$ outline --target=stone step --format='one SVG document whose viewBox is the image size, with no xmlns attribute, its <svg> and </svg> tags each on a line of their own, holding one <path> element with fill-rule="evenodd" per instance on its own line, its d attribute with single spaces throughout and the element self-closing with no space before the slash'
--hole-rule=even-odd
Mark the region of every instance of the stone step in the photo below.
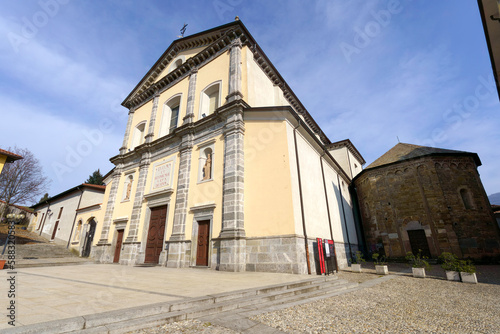
<svg viewBox="0 0 500 334">
<path fill-rule="evenodd" d="M 221 313 L 234 312 L 245 310 L 245 312 L 260 310 L 266 308 L 293 303 L 303 303 L 315 298 L 322 298 L 357 285 L 339 279 L 335 276 L 323 277 L 316 277 L 291 283 L 273 285 L 236 291 L 165 303 L 161 303 L 66 319 L 8 329 L 4 333 L 123 333 L 133 330 L 153 327 L 172 322 L 188 319 L 193 319 Z"/>
</svg>

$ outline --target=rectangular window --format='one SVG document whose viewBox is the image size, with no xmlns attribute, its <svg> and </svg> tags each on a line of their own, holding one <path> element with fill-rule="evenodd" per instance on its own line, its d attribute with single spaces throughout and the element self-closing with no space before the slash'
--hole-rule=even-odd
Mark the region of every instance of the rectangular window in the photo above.
<svg viewBox="0 0 500 334">
<path fill-rule="evenodd" d="M 174 132 L 172 131 L 177 128 L 177 124 L 179 113 L 179 106 L 175 106 L 177 107 L 171 108 L 171 120 L 169 129 L 169 133 L 170 133 Z"/>
<path fill-rule="evenodd" d="M 209 95 L 209 114 L 212 114 L 218 106 L 218 98 L 219 92 L 217 91 Z"/>
<path fill-rule="evenodd" d="M 59 212 L 57 220 L 58 218 L 58 221 L 61 217 L 63 209 L 63 207 L 61 207 Z"/>
</svg>

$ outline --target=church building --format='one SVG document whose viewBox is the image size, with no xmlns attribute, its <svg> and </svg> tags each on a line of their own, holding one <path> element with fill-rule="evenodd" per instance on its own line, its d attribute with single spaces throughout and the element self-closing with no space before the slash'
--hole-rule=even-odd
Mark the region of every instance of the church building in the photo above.
<svg viewBox="0 0 500 334">
<path fill-rule="evenodd" d="M 317 238 L 334 240 L 336 260 L 340 268 L 347 267 L 351 252 L 357 251 L 360 244 L 349 187 L 352 179 L 360 172 L 365 160 L 348 139 L 332 143 L 322 131 L 239 19 L 234 22 L 176 40 L 171 44 L 122 103 L 130 112 L 122 146 L 111 160 L 115 167 L 107 183 L 102 218 L 98 222 L 91 256 L 100 262 L 133 265 L 151 264 L 172 267 L 204 267 L 226 271 L 260 271 L 304 274 L 315 270 L 314 249 Z"/>
</svg>

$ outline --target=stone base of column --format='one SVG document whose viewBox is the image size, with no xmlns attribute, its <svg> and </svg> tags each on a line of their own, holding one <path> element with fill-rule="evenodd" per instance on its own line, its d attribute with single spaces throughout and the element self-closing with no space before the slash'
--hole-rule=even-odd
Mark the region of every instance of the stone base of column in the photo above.
<svg viewBox="0 0 500 334">
<path fill-rule="evenodd" d="M 191 242 L 187 240 L 183 240 L 181 241 L 170 241 L 167 243 L 168 247 L 166 253 L 166 267 L 171 268 L 182 268 L 190 266 Z"/>
<path fill-rule="evenodd" d="M 224 238 L 221 233 L 220 244 L 220 250 L 219 259 L 218 270 L 223 271 L 238 272 L 242 272 L 246 271 L 246 240 L 244 237 L 230 238 Z"/>
<path fill-rule="evenodd" d="M 99 243 L 93 246 L 92 245 L 90 256 L 92 258 L 97 262 L 100 263 L 112 263 L 113 261 L 113 250 L 111 244 L 99 242 Z"/>
<path fill-rule="evenodd" d="M 124 242 L 123 244 L 123 248 L 120 254 L 120 259 L 119 264 L 130 265 L 143 264 L 144 262 L 144 255 L 141 263 L 139 254 L 141 242 Z"/>
</svg>

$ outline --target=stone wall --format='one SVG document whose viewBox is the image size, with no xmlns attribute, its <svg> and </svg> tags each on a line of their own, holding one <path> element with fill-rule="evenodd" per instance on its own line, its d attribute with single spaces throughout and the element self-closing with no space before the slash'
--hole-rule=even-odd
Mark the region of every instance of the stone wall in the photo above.
<svg viewBox="0 0 500 334">
<path fill-rule="evenodd" d="M 390 257 L 401 257 L 411 250 L 408 230 L 424 230 L 431 256 L 436 258 L 443 252 L 451 252 L 460 257 L 482 258 L 500 255 L 500 232 L 496 224 L 473 159 L 467 156 L 427 156 L 377 168 L 365 170 L 355 182 L 368 250 L 372 252 L 381 249 Z M 463 196 L 469 198 L 464 201 Z"/>
</svg>

